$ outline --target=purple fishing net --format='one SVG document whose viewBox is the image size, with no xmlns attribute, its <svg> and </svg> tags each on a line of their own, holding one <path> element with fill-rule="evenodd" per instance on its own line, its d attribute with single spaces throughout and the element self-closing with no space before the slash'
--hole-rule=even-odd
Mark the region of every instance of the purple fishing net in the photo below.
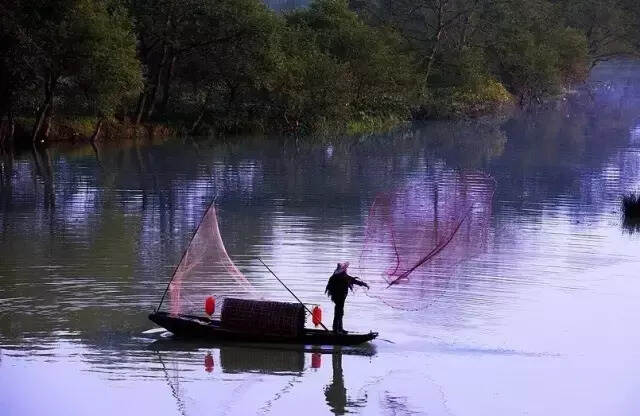
<svg viewBox="0 0 640 416">
<path fill-rule="evenodd" d="M 459 264 L 476 256 L 484 251 L 487 243 L 492 200 L 495 189 L 495 179 L 481 173 L 466 173 L 448 170 L 435 179 L 416 178 L 407 185 L 395 191 L 378 195 L 374 201 L 367 220 L 364 244 L 359 263 L 361 277 L 371 285 L 370 295 L 379 298 L 391 306 L 403 309 L 420 309 L 428 306 L 456 272 L 456 268 Z"/>
</svg>

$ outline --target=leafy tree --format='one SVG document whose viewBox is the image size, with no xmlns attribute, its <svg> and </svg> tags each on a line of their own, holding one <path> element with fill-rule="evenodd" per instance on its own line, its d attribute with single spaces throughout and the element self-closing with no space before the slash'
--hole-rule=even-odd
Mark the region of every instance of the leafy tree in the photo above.
<svg viewBox="0 0 640 416">
<path fill-rule="evenodd" d="M 4 5 L 0 5 L 0 95 L 2 99 L 0 103 L 0 145 L 6 137 L 12 139 L 15 128 L 15 115 L 22 111 L 22 95 L 30 86 L 30 81 L 33 77 L 29 63 L 29 39 L 23 28 L 21 27 L 15 14 L 18 5 L 17 1 L 8 1 Z"/>
<path fill-rule="evenodd" d="M 583 0 L 577 1 L 561 0 L 559 6 L 567 25 L 583 33 L 587 40 L 587 45 L 591 66 L 614 57 L 622 55 L 636 55 L 640 52 L 638 40 L 640 40 L 640 28 L 638 24 L 640 17 L 640 3 L 635 0 Z"/>
<path fill-rule="evenodd" d="M 483 18 L 488 22 L 492 22 L 485 44 L 485 49 L 492 63 L 492 72 L 507 86 L 509 90 L 520 97 L 521 102 L 541 99 L 547 96 L 557 94 L 565 83 L 582 79 L 586 71 L 586 41 L 581 33 L 564 26 L 556 5 L 545 0 L 499 0 L 492 3 L 487 9 Z"/>
<path fill-rule="evenodd" d="M 296 118 L 313 128 L 329 121 L 341 122 L 360 117 L 386 117 L 394 115 L 407 118 L 412 99 L 412 93 L 415 89 L 416 73 L 412 56 L 397 33 L 387 27 L 373 27 L 368 25 L 348 8 L 347 2 L 343 0 L 317 0 L 307 9 L 298 11 L 287 16 L 289 36 L 286 42 L 286 55 L 294 64 L 287 69 L 293 72 L 291 76 L 303 90 L 310 92 L 309 101 L 286 98 L 285 101 L 297 103 L 291 108 Z M 315 120 L 311 120 L 308 115 L 309 107 L 315 107 Z"/>
<path fill-rule="evenodd" d="M 637 55 L 640 49 L 640 1 L 631 0 L 313 0 L 307 8 L 277 14 L 260 0 L 4 0 L 0 6 L 0 138 L 11 134 L 17 116 L 35 116 L 31 139 L 47 137 L 55 113 L 98 120 L 93 136 L 99 133 L 103 120 L 117 114 L 134 114 L 135 121 L 171 121 L 183 124 L 194 133 L 209 127 L 230 131 L 253 130 L 311 131 L 377 123 L 383 120 L 463 114 L 490 110 L 516 96 L 523 102 L 538 101 L 584 79 L 591 65 L 618 55 Z"/>
<path fill-rule="evenodd" d="M 141 67 L 136 55 L 136 47 L 132 24 L 127 11 L 114 3 L 109 9 L 105 9 L 104 4 L 85 2 L 78 5 L 79 15 L 83 16 L 77 24 L 79 32 L 85 34 L 84 42 L 76 46 L 76 53 L 80 56 L 88 57 L 81 68 L 69 79 L 69 84 L 79 93 L 77 99 L 84 113 L 98 116 L 98 122 L 94 136 L 98 134 L 104 118 L 114 115 L 127 99 L 133 97 L 142 85 Z"/>
<path fill-rule="evenodd" d="M 277 44 L 278 26 L 282 21 L 259 0 L 222 0 L 214 2 L 195 1 L 152 0 L 135 2 L 134 8 L 137 18 L 140 43 L 140 53 L 146 68 L 146 89 L 139 102 L 137 119 L 141 120 L 144 115 L 151 117 L 158 105 L 163 114 L 171 102 L 170 93 L 172 84 L 179 85 L 174 102 L 174 113 L 188 117 L 187 113 L 197 115 L 191 129 L 196 130 L 207 115 L 215 114 L 226 125 L 233 124 L 257 109 L 255 92 L 264 88 L 268 79 L 265 75 L 274 64 L 271 57 Z M 247 100 L 242 111 L 239 102 Z"/>
<path fill-rule="evenodd" d="M 91 112 L 96 114 L 111 115 L 122 98 L 138 87 L 140 76 L 139 65 L 136 58 L 135 44 L 129 21 L 123 10 L 117 7 L 109 9 L 110 2 L 95 0 L 36 0 L 29 2 L 14 1 L 11 6 L 13 37 L 19 39 L 26 52 L 22 61 L 25 74 L 31 76 L 29 80 L 42 95 L 36 106 L 37 114 L 32 133 L 32 140 L 48 136 L 55 105 L 62 99 L 72 99 L 82 92 L 91 103 Z"/>
</svg>

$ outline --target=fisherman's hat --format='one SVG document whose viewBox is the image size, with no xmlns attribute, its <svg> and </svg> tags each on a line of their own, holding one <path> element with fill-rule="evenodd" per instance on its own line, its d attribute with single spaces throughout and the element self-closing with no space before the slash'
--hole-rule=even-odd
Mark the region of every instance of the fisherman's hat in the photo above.
<svg viewBox="0 0 640 416">
<path fill-rule="evenodd" d="M 337 266 L 333 274 L 339 274 L 347 271 L 348 265 L 349 267 L 349 262 L 345 262 L 343 263 L 337 263 Z"/>
</svg>

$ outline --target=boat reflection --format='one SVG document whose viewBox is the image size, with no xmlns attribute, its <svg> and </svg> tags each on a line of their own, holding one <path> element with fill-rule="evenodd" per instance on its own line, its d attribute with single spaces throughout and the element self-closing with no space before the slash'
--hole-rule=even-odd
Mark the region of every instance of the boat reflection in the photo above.
<svg viewBox="0 0 640 416">
<path fill-rule="evenodd" d="M 353 346 L 309 345 L 287 344 L 253 343 L 229 342 L 210 342 L 199 340 L 186 340 L 170 336 L 166 338 L 161 338 L 151 343 L 148 348 L 158 353 L 169 352 L 177 352 L 192 353 L 206 350 L 208 355 L 213 351 L 218 350 L 223 371 L 229 373 L 254 372 L 268 374 L 273 374 L 283 370 L 294 372 L 301 372 L 305 370 L 305 353 L 311 362 L 311 368 L 316 368 L 313 363 L 314 356 L 331 354 L 350 355 L 368 357 L 373 357 L 378 353 L 375 344 L 369 343 Z"/>
<path fill-rule="evenodd" d="M 267 344 L 209 343 L 185 341 L 172 338 L 165 338 L 153 342 L 149 347 L 157 354 L 159 363 L 163 369 L 173 395 L 176 399 L 180 410 L 184 410 L 184 401 L 180 389 L 181 375 L 175 373 L 178 365 L 170 361 L 177 355 L 197 356 L 205 372 L 213 375 L 217 373 L 230 374 L 252 374 L 285 376 L 297 378 L 303 376 L 308 370 L 321 371 L 330 355 L 331 363 L 331 377 L 323 390 L 326 403 L 333 414 L 342 415 L 353 409 L 365 406 L 367 402 L 366 394 L 363 398 L 351 399 L 345 386 L 343 363 L 343 356 L 348 355 L 371 357 L 377 354 L 375 345 L 368 343 L 358 346 L 322 346 Z M 278 395 L 284 394 L 291 386 L 290 381 Z"/>
<path fill-rule="evenodd" d="M 624 217 L 622 222 L 623 230 L 629 234 L 640 233 L 640 220 L 634 218 L 630 218 Z"/>
<path fill-rule="evenodd" d="M 305 354 L 303 350 L 277 349 L 267 349 L 246 347 L 224 346 L 220 348 L 220 364 L 224 373 L 236 374 L 241 373 L 255 373 L 279 375 L 300 375 L 304 372 L 305 366 Z"/>
</svg>

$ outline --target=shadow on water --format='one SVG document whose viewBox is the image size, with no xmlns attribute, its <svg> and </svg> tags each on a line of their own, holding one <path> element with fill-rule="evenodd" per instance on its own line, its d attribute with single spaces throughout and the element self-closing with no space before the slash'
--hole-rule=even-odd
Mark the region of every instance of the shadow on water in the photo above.
<svg viewBox="0 0 640 416">
<path fill-rule="evenodd" d="M 342 351 L 339 347 L 331 354 L 332 366 L 332 378 L 330 383 L 325 387 L 324 392 L 327 404 L 333 413 L 337 415 L 342 415 L 355 409 L 366 406 L 367 398 L 349 399 L 347 393 L 344 380 L 344 374 L 342 365 L 343 357 Z"/>
<path fill-rule="evenodd" d="M 252 369 L 268 368 L 270 359 L 273 357 L 268 354 L 272 353 L 276 354 L 282 353 L 301 354 L 332 354 L 336 352 L 340 352 L 340 354 L 367 357 L 374 357 L 377 353 L 377 349 L 374 343 L 366 343 L 355 346 L 336 346 L 326 345 L 322 346 L 314 345 L 292 344 L 246 343 L 232 342 L 210 342 L 194 340 L 186 340 L 169 335 L 168 337 L 159 339 L 149 344 L 148 349 L 159 352 L 195 352 L 207 349 L 227 350 L 232 349 L 244 349 L 249 356 L 251 352 L 262 351 L 257 357 L 255 361 L 247 360 L 247 371 Z M 237 367 L 232 365 L 228 369 L 234 369 Z M 243 362 L 243 360 L 236 361 L 230 362 Z M 242 355 L 239 357 L 246 357 Z"/>
<path fill-rule="evenodd" d="M 624 231 L 632 235 L 638 233 L 640 233 L 640 219 L 636 218 L 630 218 L 624 217 L 622 223 Z"/>
<path fill-rule="evenodd" d="M 215 343 L 180 340 L 170 337 L 157 340 L 149 345 L 149 349 L 155 352 L 167 382 L 181 414 L 188 414 L 186 403 L 180 384 L 183 380 L 179 373 L 179 364 L 171 362 L 173 354 L 188 354 L 202 357 L 203 368 L 206 373 L 213 373 L 218 365 L 223 374 L 235 375 L 250 374 L 277 376 L 285 376 L 287 381 L 274 397 L 266 402 L 262 410 L 270 408 L 275 401 L 289 392 L 297 380 L 307 371 L 321 369 L 324 359 L 331 357 L 331 379 L 323 389 L 325 400 L 332 413 L 341 415 L 366 405 L 367 398 L 350 399 L 345 384 L 342 362 L 345 355 L 354 356 L 373 357 L 377 354 L 375 345 L 370 343 L 352 347 L 269 344 Z M 306 357 L 310 358 L 308 366 Z M 215 357 L 219 357 L 217 364 Z"/>
</svg>

